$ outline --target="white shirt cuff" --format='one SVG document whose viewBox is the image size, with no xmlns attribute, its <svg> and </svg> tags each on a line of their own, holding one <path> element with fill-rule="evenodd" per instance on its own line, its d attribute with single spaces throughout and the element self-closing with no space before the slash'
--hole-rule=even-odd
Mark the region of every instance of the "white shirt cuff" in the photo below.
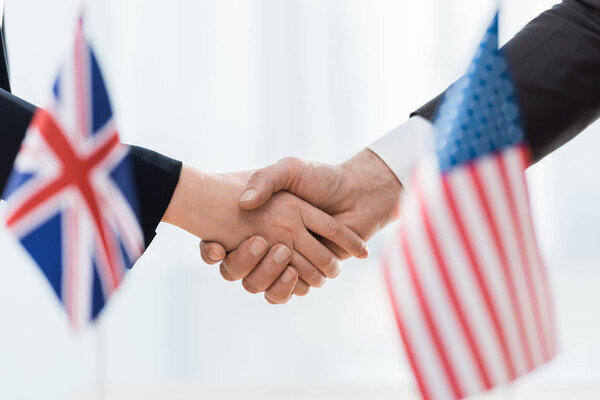
<svg viewBox="0 0 600 400">
<path fill-rule="evenodd" d="M 411 173 L 418 159 L 430 148 L 434 135 L 434 129 L 432 123 L 423 117 L 415 116 L 390 132 L 383 136 L 367 147 L 381 158 L 394 173 L 404 186 L 408 183 Z"/>
</svg>

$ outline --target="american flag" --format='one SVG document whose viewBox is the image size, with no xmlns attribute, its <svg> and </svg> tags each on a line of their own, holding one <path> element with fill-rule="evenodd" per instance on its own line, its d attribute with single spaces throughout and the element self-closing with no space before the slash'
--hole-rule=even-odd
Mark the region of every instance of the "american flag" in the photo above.
<svg viewBox="0 0 600 400">
<path fill-rule="evenodd" d="M 532 223 L 524 172 L 529 163 L 528 150 L 520 124 L 513 86 L 507 74 L 507 64 L 498 49 L 498 18 L 497 14 L 486 33 L 466 74 L 447 91 L 435 122 L 435 151 L 423 158 L 416 168 L 403 203 L 403 218 L 399 225 L 394 248 L 385 259 L 384 271 L 401 336 L 422 396 L 426 399 L 459 399 L 513 380 L 550 360 L 556 352 L 553 309 L 546 270 L 537 246 Z"/>
<path fill-rule="evenodd" d="M 40 267 L 64 306 L 74 327 L 78 328 L 88 321 L 96 318 L 110 296 L 122 281 L 125 272 L 140 256 L 144 247 L 136 190 L 133 179 L 128 148 L 120 143 L 107 92 L 97 60 L 84 35 L 83 23 L 80 19 L 71 53 L 55 81 L 48 107 L 36 111 L 16 160 L 4 197 L 8 202 L 5 218 L 6 223 Z"/>
</svg>

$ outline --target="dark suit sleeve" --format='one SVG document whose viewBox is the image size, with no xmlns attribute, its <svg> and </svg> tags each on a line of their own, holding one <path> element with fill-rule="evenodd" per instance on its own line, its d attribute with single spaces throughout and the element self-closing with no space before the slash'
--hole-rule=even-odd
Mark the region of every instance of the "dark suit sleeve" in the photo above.
<svg viewBox="0 0 600 400">
<path fill-rule="evenodd" d="M 528 24 L 501 49 L 508 62 L 510 74 L 515 84 L 516 93 L 521 111 L 523 127 L 529 141 L 535 162 L 570 140 L 600 116 L 600 0 L 567 0 L 542 14 Z M 442 99 L 443 93 L 412 114 L 432 120 Z"/>
<path fill-rule="evenodd" d="M 35 110 L 34 106 L 24 101 L 0 88 L 0 192 L 2 192 L 10 173 L 13 164 L 27 128 Z"/>
<path fill-rule="evenodd" d="M 147 149 L 131 145 L 131 153 L 136 181 L 142 219 L 142 226 L 147 247 L 155 236 L 155 231 L 169 203 L 180 176 L 182 163 Z M 5 91 L 0 88 L 0 191 L 3 191 L 22 141 L 27 128 L 36 108 L 32 105 Z"/>
<path fill-rule="evenodd" d="M 180 176 L 182 166 L 181 162 L 158 153 L 138 146 L 131 146 L 131 153 L 135 178 L 139 197 L 140 209 L 142 217 L 142 225 L 146 243 L 147 248 L 154 237 L 156 228 L 161 220 L 169 204 Z"/>
</svg>

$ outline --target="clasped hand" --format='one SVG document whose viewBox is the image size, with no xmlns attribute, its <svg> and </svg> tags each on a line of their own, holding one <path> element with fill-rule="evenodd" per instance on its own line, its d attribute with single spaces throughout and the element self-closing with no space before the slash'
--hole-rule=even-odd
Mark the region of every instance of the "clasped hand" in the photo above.
<svg viewBox="0 0 600 400">
<path fill-rule="evenodd" d="M 307 294 L 310 287 L 321 287 L 327 279 L 336 277 L 341 271 L 340 261 L 350 256 L 366 258 L 369 252 L 365 241 L 397 216 L 397 206 L 402 186 L 395 176 L 379 158 L 367 149 L 345 163 L 337 166 L 310 162 L 289 158 L 262 170 L 227 174 L 207 174 L 184 165 L 181 177 L 163 220 L 180 227 L 201 238 L 201 255 L 205 262 L 213 264 L 221 261 L 220 272 L 227 281 L 241 280 L 245 289 L 252 293 L 264 292 L 268 302 L 278 304 L 287 302 L 293 293 L 300 296 Z"/>
</svg>

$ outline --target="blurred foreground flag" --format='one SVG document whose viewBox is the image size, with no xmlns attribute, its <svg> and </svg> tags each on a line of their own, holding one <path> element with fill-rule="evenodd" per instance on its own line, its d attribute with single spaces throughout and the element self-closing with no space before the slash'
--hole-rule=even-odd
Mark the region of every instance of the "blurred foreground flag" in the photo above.
<svg viewBox="0 0 600 400">
<path fill-rule="evenodd" d="M 424 158 L 417 167 L 403 203 L 403 216 L 396 239 L 397 246 L 387 256 L 384 269 L 399 327 L 414 374 L 425 399 L 459 399 L 513 380 L 551 359 L 555 353 L 554 321 L 550 291 L 544 264 L 539 254 L 532 225 L 524 172 L 528 164 L 528 155 L 512 85 L 507 74 L 507 64 L 498 50 L 498 19 L 496 15 L 477 51 L 467 73 L 448 90 L 436 120 L 435 152 Z"/>
<path fill-rule="evenodd" d="M 6 222 L 42 270 L 66 309 L 75 329 L 98 316 L 108 298 L 121 282 L 125 272 L 142 253 L 144 244 L 138 209 L 136 189 L 130 165 L 128 148 L 120 143 L 105 85 L 95 56 L 85 39 L 82 20 L 80 19 L 72 51 L 55 82 L 48 107 L 36 111 L 16 160 L 4 197 L 8 202 Z"/>
</svg>

